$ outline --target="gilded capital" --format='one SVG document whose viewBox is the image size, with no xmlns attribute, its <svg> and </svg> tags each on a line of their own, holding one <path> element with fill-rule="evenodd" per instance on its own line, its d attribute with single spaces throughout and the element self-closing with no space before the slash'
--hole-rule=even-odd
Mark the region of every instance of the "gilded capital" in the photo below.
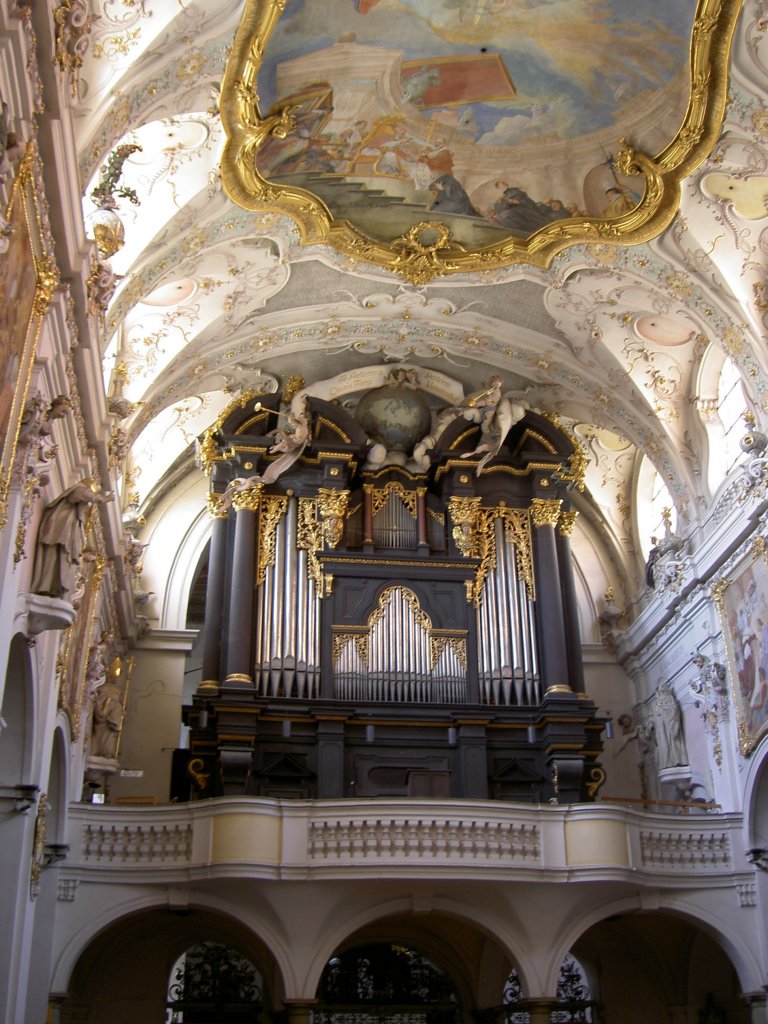
<svg viewBox="0 0 768 1024">
<path fill-rule="evenodd" d="M 264 485 L 260 483 L 242 490 L 235 491 L 232 498 L 232 504 L 237 512 L 244 511 L 258 512 L 260 507 L 261 495 Z"/>
<path fill-rule="evenodd" d="M 577 510 L 572 510 L 566 511 L 564 510 L 560 512 L 558 523 L 558 533 L 563 537 L 570 537 L 573 532 L 577 518 L 579 514 Z"/>
<path fill-rule="evenodd" d="M 209 492 L 207 496 L 207 505 L 209 513 L 213 518 L 226 518 L 228 514 L 228 508 L 223 505 L 222 496 L 213 492 Z"/>
<path fill-rule="evenodd" d="M 561 514 L 560 510 L 562 503 L 562 499 L 551 499 L 533 498 L 530 507 L 530 512 L 533 523 L 535 527 L 550 526 L 554 528 L 557 524 Z"/>
</svg>

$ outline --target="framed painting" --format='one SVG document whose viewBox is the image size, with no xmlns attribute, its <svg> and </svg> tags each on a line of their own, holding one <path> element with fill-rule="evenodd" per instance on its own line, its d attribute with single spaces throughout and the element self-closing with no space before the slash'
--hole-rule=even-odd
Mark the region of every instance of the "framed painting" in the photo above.
<svg viewBox="0 0 768 1024">
<path fill-rule="evenodd" d="M 247 0 L 222 84 L 221 116 L 228 138 L 222 160 L 222 181 L 231 198 L 246 209 L 284 212 L 297 222 L 304 244 L 327 243 L 353 260 L 386 267 L 418 285 L 442 275 L 490 269 L 525 262 L 545 267 L 563 247 L 585 243 L 636 243 L 656 236 L 677 213 L 682 179 L 707 157 L 719 134 L 725 107 L 728 54 L 741 0 L 702 0 L 662 5 L 656 0 L 573 0 L 549 4 L 530 0 L 294 0 Z"/>
<path fill-rule="evenodd" d="M 739 743 L 742 754 L 748 756 L 768 729 L 768 542 L 758 537 L 747 561 L 733 577 L 717 581 L 713 587 L 713 594 L 720 615 L 726 650 L 729 674 L 738 727 Z"/>
<path fill-rule="evenodd" d="M 10 476 L 40 328 L 58 281 L 50 240 L 43 226 L 42 180 L 35 143 L 30 143 L 17 174 L 5 214 L 8 248 L 0 258 L 0 528 L 6 523 Z"/>
</svg>

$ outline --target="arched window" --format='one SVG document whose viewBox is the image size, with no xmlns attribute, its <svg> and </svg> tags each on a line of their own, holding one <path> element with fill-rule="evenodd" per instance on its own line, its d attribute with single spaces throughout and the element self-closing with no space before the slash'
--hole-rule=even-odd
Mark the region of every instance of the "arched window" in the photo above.
<svg viewBox="0 0 768 1024">
<path fill-rule="evenodd" d="M 676 522 L 676 511 L 670 492 L 662 477 L 650 459 L 643 457 L 637 477 L 635 510 L 637 534 L 643 559 L 647 558 L 653 544 L 653 538 L 660 539 L 665 535 L 667 521 L 671 530 L 674 531 Z"/>
<path fill-rule="evenodd" d="M 712 347 L 702 364 L 700 375 L 698 407 L 703 425 L 707 434 L 709 453 L 707 471 L 707 480 L 710 491 L 714 493 L 741 456 L 739 442 L 745 431 L 744 414 L 749 408 L 743 380 L 736 364 L 720 350 Z"/>
<path fill-rule="evenodd" d="M 222 944 L 210 942 L 202 942 L 187 950 L 181 955 L 172 968 L 166 1005 L 166 1024 L 237 1024 L 243 1022 L 258 1024 L 261 1009 L 262 979 L 257 969 L 240 953 Z"/>
</svg>

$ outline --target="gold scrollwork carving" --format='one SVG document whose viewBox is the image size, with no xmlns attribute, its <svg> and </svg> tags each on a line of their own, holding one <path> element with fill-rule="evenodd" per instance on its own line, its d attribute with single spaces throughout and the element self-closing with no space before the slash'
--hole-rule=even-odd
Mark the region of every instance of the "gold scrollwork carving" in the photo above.
<svg viewBox="0 0 768 1024">
<path fill-rule="evenodd" d="M 415 491 L 406 489 L 399 481 L 390 481 L 382 488 L 376 488 L 370 487 L 372 515 L 376 515 L 387 502 L 393 493 L 399 499 L 413 518 L 417 519 L 417 496 Z"/>
<path fill-rule="evenodd" d="M 588 799 L 594 799 L 604 783 L 606 779 L 606 772 L 601 766 L 594 766 L 589 773 L 589 781 L 586 785 L 586 791 Z"/>
<path fill-rule="evenodd" d="M 204 432 L 202 440 L 197 443 L 197 457 L 201 467 L 206 475 L 210 475 L 214 462 L 227 460 L 234 456 L 234 449 L 227 449 L 221 450 L 216 438 L 226 421 L 236 410 L 244 408 L 250 401 L 259 397 L 264 392 L 252 389 L 248 389 L 240 394 L 221 411 L 212 425 Z"/>
<path fill-rule="evenodd" d="M 456 637 L 450 637 L 442 635 L 430 635 L 430 666 L 433 670 L 446 647 L 450 647 L 461 667 L 466 670 L 467 664 L 466 639 Z"/>
<path fill-rule="evenodd" d="M 554 528 L 557 524 L 560 517 L 560 510 L 562 503 L 562 499 L 551 499 L 533 498 L 531 502 L 530 513 L 533 524 L 536 528 L 544 526 L 550 526 Z"/>
<path fill-rule="evenodd" d="M 431 620 L 421 608 L 418 599 L 413 591 L 399 584 L 394 584 L 385 588 L 380 594 L 377 607 L 370 615 L 368 621 L 369 630 L 383 617 L 385 612 L 396 592 L 400 592 L 402 596 L 413 612 L 417 625 L 425 631 L 431 631 L 432 627 Z"/>
<path fill-rule="evenodd" d="M 528 595 L 531 600 L 535 600 L 535 589 L 533 569 L 530 519 L 525 509 L 512 509 L 504 507 L 498 510 L 498 515 L 503 519 L 506 541 L 514 545 L 517 568 L 525 582 Z"/>
<path fill-rule="evenodd" d="M 322 533 L 324 542 L 326 546 L 333 549 L 337 546 L 343 535 L 344 521 L 347 510 L 350 494 L 349 490 L 340 490 L 319 488 L 317 498 L 317 508 L 322 521 Z"/>
<path fill-rule="evenodd" d="M 196 789 L 201 793 L 206 787 L 211 774 L 204 771 L 205 765 L 203 758 L 192 758 L 188 763 L 186 771 Z"/>
<path fill-rule="evenodd" d="M 577 510 L 564 510 L 560 512 L 558 523 L 558 532 L 561 537 L 571 537 L 579 514 Z"/>
<path fill-rule="evenodd" d="M 298 498 L 298 517 L 297 544 L 298 548 L 307 551 L 307 574 L 314 584 L 319 597 L 323 598 L 325 591 L 322 567 L 318 557 L 323 542 L 322 525 L 317 519 L 316 510 L 316 500 L 312 498 Z"/>
<path fill-rule="evenodd" d="M 480 605 L 483 586 L 488 574 L 496 565 L 496 552 L 493 520 L 497 509 L 485 509 L 481 507 L 481 497 L 469 498 L 454 496 L 449 500 L 449 513 L 454 524 L 452 535 L 459 550 L 465 557 L 480 558 L 480 563 L 476 571 L 474 581 L 467 581 L 467 600 L 478 609 Z"/>
<path fill-rule="evenodd" d="M 345 633 L 335 633 L 333 637 L 332 657 L 334 665 L 337 665 L 343 651 L 347 644 L 353 643 L 362 662 L 367 665 L 369 653 L 369 636 L 368 632 L 349 632 Z"/>
<path fill-rule="evenodd" d="M 487 576 L 496 566 L 497 557 L 495 531 L 495 521 L 498 517 L 503 521 L 506 541 L 514 545 L 517 568 L 525 582 L 530 600 L 535 600 L 530 524 L 527 509 L 513 509 L 503 506 L 483 508 L 480 497 L 467 498 L 454 496 L 449 500 L 449 512 L 454 525 L 452 533 L 458 548 L 465 557 L 478 558 L 480 562 L 473 581 L 467 581 L 467 600 L 476 607 L 480 606 L 482 592 Z"/>
<path fill-rule="evenodd" d="M 275 565 L 275 551 L 277 526 L 287 510 L 289 499 L 285 496 L 262 496 L 259 530 L 259 539 L 256 582 L 259 586 L 263 583 L 267 567 Z"/>
</svg>

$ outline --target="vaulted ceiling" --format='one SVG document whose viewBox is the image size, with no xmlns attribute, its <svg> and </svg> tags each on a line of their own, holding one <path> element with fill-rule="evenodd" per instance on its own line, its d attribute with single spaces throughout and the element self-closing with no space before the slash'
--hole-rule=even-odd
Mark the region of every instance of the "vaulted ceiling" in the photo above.
<svg viewBox="0 0 768 1024">
<path fill-rule="evenodd" d="M 192 463 L 194 440 L 243 386 L 279 391 L 296 372 L 309 382 L 363 366 L 388 362 L 441 370 L 473 390 L 498 369 L 507 392 L 524 397 L 532 408 L 560 415 L 584 445 L 588 463 L 582 509 L 600 538 L 598 548 L 630 596 L 641 586 L 643 558 L 654 523 L 637 523 L 636 487 L 643 456 L 658 470 L 675 506 L 679 533 L 693 529 L 713 503 L 705 413 L 717 393 L 717 375 L 726 355 L 738 366 L 757 419 L 768 412 L 765 269 L 768 246 L 768 108 L 765 103 L 768 37 L 759 2 L 746 3 L 733 43 L 725 124 L 709 158 L 686 174 L 681 186 L 678 213 L 659 237 L 633 246 L 584 241 L 560 250 L 545 269 L 524 259 L 445 275 L 420 284 L 323 242 L 303 245 L 296 221 L 274 207 L 251 211 L 234 203 L 222 186 L 220 166 L 226 139 L 219 114 L 226 61 L 245 6 L 233 0 L 93 0 L 95 14 L 72 105 L 87 225 L 99 220 L 91 194 L 109 154 L 120 144 L 137 145 L 124 162 L 119 184 L 135 191 L 136 203 L 118 196 L 116 211 L 125 229 L 125 244 L 108 260 L 118 285 L 106 315 L 104 370 L 108 390 L 134 403 L 122 422 L 132 453 L 126 484 L 143 506 L 157 498 L 172 467 Z M 636 44 L 631 75 L 626 64 L 629 31 L 611 30 L 608 0 L 479 0 L 471 9 L 473 31 L 494 40 L 494 27 L 537 22 L 537 61 L 562 88 L 562 102 L 536 109 L 535 66 L 526 79 L 525 52 L 518 47 L 514 78 L 527 137 L 511 141 L 541 152 L 554 131 L 564 154 L 572 144 L 563 120 L 576 95 L 561 50 L 590 64 L 591 82 L 630 90 L 621 130 L 654 136 L 648 117 L 653 46 Z M 357 41 L 363 0 L 335 0 L 325 29 L 327 46 Z M 669 73 L 659 84 L 668 116 L 687 94 L 687 45 L 682 60 L 671 45 L 664 53 Z M 610 61 L 575 19 L 577 14 L 599 27 L 624 61 Z M 402 0 L 379 0 L 381 16 L 406 18 L 413 5 Z M 569 39 L 545 33 L 567 9 L 573 32 Z M 432 4 L 447 17 L 459 3 Z M 459 144 L 456 124 L 441 126 Z M 599 129 L 607 137 L 615 126 L 609 121 Z M 304 6 L 293 0 L 287 18 Z"/>
</svg>

